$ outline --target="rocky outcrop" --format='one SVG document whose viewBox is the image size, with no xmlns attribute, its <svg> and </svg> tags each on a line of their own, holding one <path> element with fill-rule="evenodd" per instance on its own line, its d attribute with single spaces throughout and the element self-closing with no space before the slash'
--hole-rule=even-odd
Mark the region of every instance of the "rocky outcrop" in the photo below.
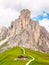
<svg viewBox="0 0 49 65">
<path fill-rule="evenodd" d="M 7 29 L 7 31 L 6 31 L 7 32 L 7 35 L 6 36 L 10 38 L 8 39 L 7 44 L 8 44 L 8 49 L 9 47 L 13 47 L 18 45 L 18 46 L 21 46 L 26 48 L 29 48 L 34 50 L 42 51 L 47 53 L 49 52 L 49 33 L 46 31 L 46 29 L 43 27 L 39 25 L 39 23 L 35 21 L 31 20 L 30 15 L 32 13 L 28 9 L 24 9 L 20 12 L 20 15 L 19 18 L 17 19 L 11 23 L 11 26 Z M 8 32 L 7 32 L 8 31 Z M 3 49 L 3 48 L 2 49 Z"/>
<path fill-rule="evenodd" d="M 6 38 L 8 29 L 6 27 L 2 27 L 0 30 L 0 41 L 4 40 Z"/>
<path fill-rule="evenodd" d="M 29 24 L 30 20 L 30 12 L 27 8 L 27 10 L 22 10 L 19 18 L 21 22 L 21 26 L 22 28 L 26 28 Z"/>
</svg>

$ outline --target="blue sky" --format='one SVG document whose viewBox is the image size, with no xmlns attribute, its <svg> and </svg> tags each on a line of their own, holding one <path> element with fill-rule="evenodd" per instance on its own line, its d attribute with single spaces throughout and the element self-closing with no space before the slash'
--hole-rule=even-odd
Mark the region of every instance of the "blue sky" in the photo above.
<svg viewBox="0 0 49 65">
<path fill-rule="evenodd" d="M 48 19 L 49 21 L 49 13 L 48 13 L 45 11 L 43 11 L 43 12 L 35 17 L 31 18 L 34 20 L 40 21 L 44 19 Z"/>
<path fill-rule="evenodd" d="M 29 9 L 31 12 L 31 18 L 40 22 L 38 23 L 43 26 L 49 31 L 49 0 L 0 0 L 0 27 L 4 26 L 8 27 L 10 25 L 11 21 L 16 20 L 14 19 L 18 18 L 19 14 L 20 16 L 20 11 L 23 9 Z"/>
<path fill-rule="evenodd" d="M 43 12 L 35 17 L 32 18 L 33 20 L 38 21 L 40 25 L 45 27 L 48 32 L 49 32 L 49 13 L 45 11 L 43 11 Z"/>
</svg>

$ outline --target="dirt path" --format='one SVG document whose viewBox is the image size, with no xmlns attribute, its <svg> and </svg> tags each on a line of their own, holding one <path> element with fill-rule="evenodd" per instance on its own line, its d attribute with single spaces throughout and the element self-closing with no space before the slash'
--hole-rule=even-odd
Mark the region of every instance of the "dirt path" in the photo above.
<svg viewBox="0 0 49 65">
<path fill-rule="evenodd" d="M 23 50 L 24 55 L 25 53 L 25 51 L 23 47 L 19 47 Z"/>
<path fill-rule="evenodd" d="M 33 61 L 35 60 L 34 56 L 33 59 L 32 59 L 25 64 L 28 65 Z"/>
<path fill-rule="evenodd" d="M 33 60 L 34 62 L 35 58 L 31 56 L 29 56 L 33 58 L 27 62 L 26 65 L 29 65 Z M 25 55 L 25 51 L 23 47 L 20 47 L 23 49 Z"/>
<path fill-rule="evenodd" d="M 25 55 L 25 51 L 24 48 L 22 48 L 24 53 Z"/>
<path fill-rule="evenodd" d="M 27 62 L 26 65 L 29 65 L 33 60 L 34 62 L 35 58 L 31 56 L 29 56 L 33 58 Z M 25 49 L 22 47 L 21 47 L 24 53 L 25 55 Z"/>
</svg>

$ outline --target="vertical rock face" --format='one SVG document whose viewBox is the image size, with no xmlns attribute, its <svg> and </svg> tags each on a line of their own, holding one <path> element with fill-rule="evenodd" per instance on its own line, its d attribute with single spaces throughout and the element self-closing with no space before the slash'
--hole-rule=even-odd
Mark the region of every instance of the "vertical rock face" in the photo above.
<svg viewBox="0 0 49 65">
<path fill-rule="evenodd" d="M 29 26 L 30 18 L 30 12 L 27 8 L 27 10 L 23 9 L 25 10 L 22 10 L 19 18 L 21 22 L 22 27 L 25 28 L 28 24 Z"/>
<path fill-rule="evenodd" d="M 17 46 L 22 46 L 23 47 L 32 49 L 41 51 L 46 52 L 48 53 L 49 51 L 49 34 L 45 29 L 44 27 L 40 26 L 38 22 L 31 20 L 30 17 L 31 12 L 27 9 L 23 9 L 20 13 L 20 14 L 19 18 L 12 22 L 10 28 L 9 26 L 7 36 L 11 36 L 10 37 L 8 40 L 8 47 L 13 47 L 19 45 Z"/>
</svg>

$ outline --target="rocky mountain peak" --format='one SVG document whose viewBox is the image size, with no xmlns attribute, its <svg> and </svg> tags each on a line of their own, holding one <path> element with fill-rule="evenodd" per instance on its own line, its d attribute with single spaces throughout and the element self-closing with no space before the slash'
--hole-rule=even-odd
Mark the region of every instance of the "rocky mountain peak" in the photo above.
<svg viewBox="0 0 49 65">
<path fill-rule="evenodd" d="M 2 33 L 0 33 L 1 35 L 0 35 L 0 40 L 2 40 L 3 41 L 3 36 L 5 40 L 4 43 L 3 42 L 0 42 L 1 45 L 3 45 L 5 42 L 7 42 L 7 46 L 3 46 L 0 50 L 6 50 L 7 48 L 9 48 L 9 47 L 14 47 L 14 46 L 21 46 L 26 48 L 29 48 L 34 50 L 42 51 L 47 53 L 49 52 L 49 33 L 46 31 L 46 29 L 43 27 L 39 25 L 39 23 L 37 21 L 35 21 L 30 18 L 31 12 L 28 9 L 24 9 L 20 12 L 20 15 L 18 19 L 17 19 L 11 23 L 11 26 L 10 27 L 9 26 L 7 30 L 3 30 Z M 5 34 L 5 33 L 7 33 Z M 4 34 L 3 33 L 4 33 Z M 5 36 L 4 36 L 5 35 Z"/>
<path fill-rule="evenodd" d="M 20 13 L 20 17 L 25 18 L 30 18 L 30 14 L 31 12 L 27 9 L 23 9 Z"/>
<path fill-rule="evenodd" d="M 21 22 L 22 26 L 23 27 L 27 27 L 25 26 L 29 25 L 30 17 L 30 11 L 27 9 L 23 9 L 20 13 L 20 17 L 19 18 Z"/>
</svg>

